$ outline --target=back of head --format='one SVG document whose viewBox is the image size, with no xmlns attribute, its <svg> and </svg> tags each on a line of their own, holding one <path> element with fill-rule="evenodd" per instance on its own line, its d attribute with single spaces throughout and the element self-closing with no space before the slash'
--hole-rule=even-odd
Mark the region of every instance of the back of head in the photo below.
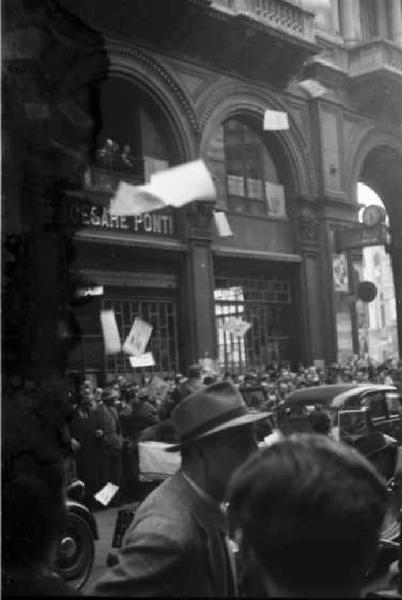
<svg viewBox="0 0 402 600">
<path fill-rule="evenodd" d="M 319 435 L 299 434 L 275 444 L 248 460 L 235 474 L 231 482 L 229 495 L 231 519 L 241 534 L 241 548 L 244 553 L 244 560 L 254 556 L 259 567 L 278 588 L 290 595 L 317 596 L 334 596 L 355 595 L 359 592 L 365 574 L 374 560 L 387 502 L 385 485 L 368 461 L 355 450 Z"/>
</svg>

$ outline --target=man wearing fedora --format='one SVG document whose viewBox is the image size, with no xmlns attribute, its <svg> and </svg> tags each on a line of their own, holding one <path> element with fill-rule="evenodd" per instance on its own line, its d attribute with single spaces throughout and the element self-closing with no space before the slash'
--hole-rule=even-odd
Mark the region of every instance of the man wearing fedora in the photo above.
<svg viewBox="0 0 402 600">
<path fill-rule="evenodd" d="M 191 596 L 220 597 L 235 596 L 237 591 L 233 557 L 228 545 L 226 518 L 221 506 L 225 498 L 226 487 L 232 473 L 258 448 L 252 430 L 252 423 L 267 417 L 269 413 L 250 413 L 241 395 L 230 382 L 219 382 L 198 390 L 183 400 L 173 411 L 172 418 L 178 437 L 178 444 L 170 447 L 170 451 L 180 450 L 182 461 L 179 471 L 150 494 L 139 508 L 124 538 L 117 565 L 108 571 L 95 587 L 94 594 L 113 596 L 166 596 L 187 597 Z"/>
</svg>

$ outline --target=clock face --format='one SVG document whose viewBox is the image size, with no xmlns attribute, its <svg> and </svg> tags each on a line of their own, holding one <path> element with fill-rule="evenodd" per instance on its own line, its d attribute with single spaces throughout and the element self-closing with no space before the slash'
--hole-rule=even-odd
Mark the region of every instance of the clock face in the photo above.
<svg viewBox="0 0 402 600">
<path fill-rule="evenodd" d="M 372 226 L 376 225 L 380 222 L 384 221 L 385 215 L 385 211 L 380 206 L 372 205 L 366 207 L 363 212 L 362 219 L 364 224 L 368 226 Z"/>
</svg>

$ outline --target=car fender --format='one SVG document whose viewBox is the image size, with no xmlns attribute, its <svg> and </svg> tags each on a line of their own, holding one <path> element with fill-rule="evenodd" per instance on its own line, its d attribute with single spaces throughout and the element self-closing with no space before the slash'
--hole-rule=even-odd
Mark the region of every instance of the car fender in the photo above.
<svg viewBox="0 0 402 600">
<path fill-rule="evenodd" d="M 92 533 L 95 540 L 99 540 L 99 535 L 97 523 L 95 518 L 91 511 L 84 505 L 78 502 L 68 499 L 66 504 L 68 512 L 73 513 L 79 516 L 86 521 L 90 528 Z"/>
</svg>

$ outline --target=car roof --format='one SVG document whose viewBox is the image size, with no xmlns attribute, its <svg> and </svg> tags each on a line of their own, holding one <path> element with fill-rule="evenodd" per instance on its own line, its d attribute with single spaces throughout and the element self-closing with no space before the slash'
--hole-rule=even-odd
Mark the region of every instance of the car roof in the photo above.
<svg viewBox="0 0 402 600">
<path fill-rule="evenodd" d="M 310 387 L 311 388 L 305 388 L 291 392 L 285 402 L 285 405 L 299 406 L 301 405 L 321 403 L 327 406 L 333 406 L 339 408 L 345 401 L 349 397 L 359 393 L 371 391 L 389 391 L 387 392 L 397 391 L 395 386 L 376 384 L 371 383 L 367 384 L 334 384 Z"/>
</svg>

